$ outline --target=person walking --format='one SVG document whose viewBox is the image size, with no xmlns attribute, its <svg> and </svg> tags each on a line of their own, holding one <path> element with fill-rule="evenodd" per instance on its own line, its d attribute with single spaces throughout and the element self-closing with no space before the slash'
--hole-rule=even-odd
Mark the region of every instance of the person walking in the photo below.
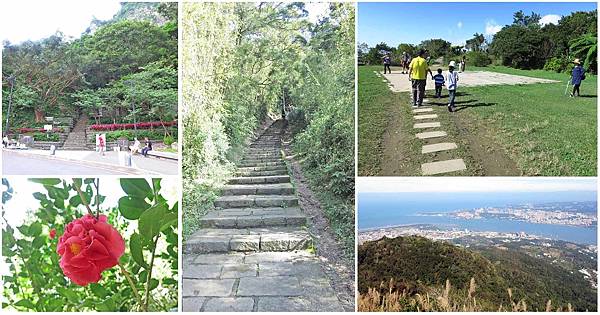
<svg viewBox="0 0 600 315">
<path fill-rule="evenodd" d="M 410 61 L 410 56 L 408 53 L 404 52 L 403 51 L 401 59 L 402 67 L 402 74 L 407 74 Z"/>
<path fill-rule="evenodd" d="M 455 65 L 456 67 L 455 61 L 451 61 L 449 64 L 449 70 L 446 76 L 447 87 L 449 95 L 448 111 L 453 113 L 455 106 L 455 101 L 457 85 L 459 78 L 458 79 L 458 74 L 455 70 Z"/>
<path fill-rule="evenodd" d="M 104 156 L 105 155 L 106 147 L 105 139 L 102 134 L 101 136 L 100 134 L 99 139 L 99 151 L 100 155 Z"/>
<path fill-rule="evenodd" d="M 442 69 L 440 68 L 441 69 L 437 69 L 437 74 L 433 77 L 435 85 L 435 90 L 436 98 L 441 98 L 442 88 L 444 86 L 445 80 L 444 76 L 442 73 Z"/>
<path fill-rule="evenodd" d="M 580 96 L 580 86 L 583 80 L 585 80 L 585 69 L 581 66 L 580 59 L 576 58 L 573 62 L 575 66 L 572 71 L 571 80 L 571 84 L 573 85 L 573 89 L 569 97 Z"/>
<path fill-rule="evenodd" d="M 428 66 L 426 59 L 425 59 L 427 52 L 425 49 L 421 49 L 418 54 L 410 63 L 408 73 L 409 71 L 409 79 L 411 80 L 412 92 L 412 107 L 418 107 L 422 105 L 425 92 L 426 81 L 428 72 L 431 76 L 433 81 L 433 75 L 431 71 Z"/>
<path fill-rule="evenodd" d="M 384 74 L 386 74 L 386 69 L 391 75 L 391 67 L 390 69 L 391 63 L 391 59 L 389 53 L 386 53 L 384 57 L 383 56 L 384 70 Z"/>
<path fill-rule="evenodd" d="M 466 63 L 466 56 L 464 55 L 463 54 L 462 59 L 460 63 L 460 71 L 458 72 L 462 72 L 461 73 L 465 71 Z"/>
</svg>

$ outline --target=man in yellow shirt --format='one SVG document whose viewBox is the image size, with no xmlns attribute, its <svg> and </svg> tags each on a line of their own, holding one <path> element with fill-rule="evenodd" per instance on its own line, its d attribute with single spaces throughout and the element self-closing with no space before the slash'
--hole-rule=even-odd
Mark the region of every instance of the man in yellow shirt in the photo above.
<svg viewBox="0 0 600 315">
<path fill-rule="evenodd" d="M 427 50 L 421 49 L 417 57 L 413 58 L 409 66 L 409 78 L 412 83 L 412 99 L 413 107 L 417 107 L 422 105 L 425 92 L 427 73 L 429 73 L 433 80 L 433 75 L 431 71 L 428 67 L 425 57 L 427 53 Z"/>
</svg>

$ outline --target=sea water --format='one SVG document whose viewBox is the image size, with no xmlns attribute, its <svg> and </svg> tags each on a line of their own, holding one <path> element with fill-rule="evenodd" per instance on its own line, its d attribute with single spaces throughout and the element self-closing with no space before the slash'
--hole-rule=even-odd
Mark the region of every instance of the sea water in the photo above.
<svg viewBox="0 0 600 315">
<path fill-rule="evenodd" d="M 459 210 L 466 210 L 483 207 L 503 207 L 509 205 L 528 203 L 536 204 L 548 202 L 594 201 L 597 196 L 590 194 L 582 194 L 578 195 L 558 193 L 546 194 L 527 193 L 495 194 L 491 195 L 467 193 L 454 194 L 446 193 L 373 193 L 363 194 L 359 193 L 358 200 L 358 229 L 363 230 L 393 226 L 423 224 L 431 224 L 441 228 L 449 228 L 466 229 L 474 231 L 489 231 L 511 233 L 523 232 L 534 235 L 582 244 L 597 244 L 597 226 L 587 227 L 532 223 L 522 221 L 499 219 L 463 219 L 450 216 L 446 214 Z"/>
</svg>

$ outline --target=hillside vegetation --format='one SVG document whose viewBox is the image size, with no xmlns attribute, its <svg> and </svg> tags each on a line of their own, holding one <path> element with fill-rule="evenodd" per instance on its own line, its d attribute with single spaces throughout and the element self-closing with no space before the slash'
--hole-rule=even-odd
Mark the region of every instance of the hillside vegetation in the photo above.
<svg viewBox="0 0 600 315">
<path fill-rule="evenodd" d="M 421 237 L 400 237 L 393 239 L 385 238 L 360 245 L 358 251 L 359 310 L 391 310 L 402 311 L 419 310 L 442 311 L 462 311 L 533 310 L 537 311 L 550 310 L 596 310 L 596 290 L 580 277 L 566 270 L 522 253 L 495 248 L 478 249 L 477 251 L 466 249 L 444 242 L 434 241 Z"/>
<path fill-rule="evenodd" d="M 2 102 L 3 118 L 7 113 L 9 100 L 12 96 L 9 121 L 12 133 L 20 133 L 19 128 L 39 128 L 48 123 L 46 117 L 77 119 L 81 113 L 88 115 L 91 123 L 100 124 L 137 123 L 158 120 L 162 125 L 163 136 L 177 137 L 164 123 L 173 122 L 177 117 L 177 3 L 124 3 L 113 19 L 106 21 L 92 20 L 87 30 L 78 38 L 71 38 L 59 32 L 47 38 L 19 43 L 4 42 L 2 56 Z"/>
</svg>

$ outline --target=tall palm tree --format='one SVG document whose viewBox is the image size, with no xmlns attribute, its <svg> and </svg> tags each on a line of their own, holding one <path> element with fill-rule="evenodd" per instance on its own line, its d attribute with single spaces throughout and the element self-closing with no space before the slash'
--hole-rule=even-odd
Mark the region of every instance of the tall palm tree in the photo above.
<svg viewBox="0 0 600 315">
<path fill-rule="evenodd" d="M 576 57 L 580 57 L 584 59 L 584 68 L 588 70 L 590 65 L 594 65 L 594 69 L 597 61 L 597 34 L 588 33 L 574 39 L 570 43 L 570 49 L 572 54 Z"/>
</svg>

